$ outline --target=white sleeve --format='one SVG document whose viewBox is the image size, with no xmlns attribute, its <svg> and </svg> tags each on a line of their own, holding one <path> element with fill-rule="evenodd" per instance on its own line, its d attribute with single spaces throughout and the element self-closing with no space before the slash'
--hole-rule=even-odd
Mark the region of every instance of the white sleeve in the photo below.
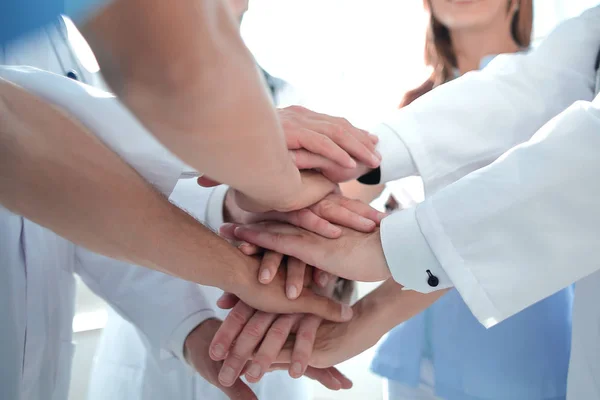
<svg viewBox="0 0 600 400">
<path fill-rule="evenodd" d="M 475 71 L 435 89 L 404 109 L 398 110 L 383 122 L 384 129 L 378 147 L 383 156 L 381 167 L 381 181 L 385 182 L 405 177 L 416 172 L 424 179 L 425 191 L 429 194 L 477 169 L 487 165 L 509 149 L 528 140 L 546 122 L 578 100 L 592 101 L 594 85 L 594 63 L 600 47 L 600 5 L 585 12 L 579 17 L 565 22 L 555 29 L 538 48 L 527 54 L 500 55 L 481 71 Z"/>
<path fill-rule="evenodd" d="M 96 293 L 103 298 L 122 316 L 136 326 L 157 360 L 164 363 L 176 356 L 183 361 L 183 346 L 186 338 L 193 329 L 206 319 L 215 317 L 214 304 L 209 303 L 200 285 L 169 276 L 163 273 L 113 260 L 78 247 L 77 253 L 78 265 L 78 273 L 86 284 Z M 169 200 L 186 211 L 203 223 L 208 215 L 207 210 L 218 188 L 202 188 L 193 180 L 179 180 Z M 215 208 L 222 217 L 222 205 Z M 215 220 L 219 216 L 211 216 Z"/>
<path fill-rule="evenodd" d="M 479 321 L 488 328 L 599 269 L 597 258 L 597 239 L 600 235 L 600 215 L 598 211 L 600 158 L 600 96 L 592 102 L 577 102 L 538 131 L 530 141 L 514 148 L 492 164 L 467 176 L 443 189 L 416 207 L 416 221 L 423 235 L 415 235 L 414 241 L 425 240 L 436 258 L 428 261 L 434 267 L 440 265 Z M 397 242 L 398 252 L 411 253 L 410 245 Z M 408 221 L 404 228 L 414 227 L 414 223 Z M 420 268 L 431 268 L 425 264 Z"/>
<path fill-rule="evenodd" d="M 185 339 L 190 332 L 203 321 L 215 315 L 212 306 L 206 299 L 200 286 L 156 271 L 108 258 L 79 247 L 77 251 L 77 272 L 88 287 L 107 302 L 123 317 L 135 325 L 157 361 L 164 362 L 177 357 L 183 361 L 183 347 Z"/>
<path fill-rule="evenodd" d="M 65 77 L 31 67 L 5 67 L 0 67 L 0 79 L 5 79 L 40 97 L 66 111 L 85 126 L 107 146 L 116 153 L 159 191 L 168 196 L 187 166 L 171 153 L 154 138 L 114 95 L 96 88 L 75 81 Z"/>
</svg>

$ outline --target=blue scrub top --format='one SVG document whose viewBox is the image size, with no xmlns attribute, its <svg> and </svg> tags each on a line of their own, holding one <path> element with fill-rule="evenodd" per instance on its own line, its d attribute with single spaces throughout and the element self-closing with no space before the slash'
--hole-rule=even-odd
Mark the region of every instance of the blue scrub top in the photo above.
<svg viewBox="0 0 600 400">
<path fill-rule="evenodd" d="M 0 0 L 0 45 L 1 45 L 31 31 L 53 22 L 61 14 L 67 15 L 76 21 L 84 19 L 98 7 L 108 2 L 110 0 Z"/>
<path fill-rule="evenodd" d="M 565 400 L 571 338 L 571 313 L 573 297 L 572 288 L 567 288 L 542 301 L 488 330 L 477 321 L 456 290 L 452 290 L 426 310 L 392 330 L 380 345 L 371 366 L 373 372 L 385 378 L 415 387 L 419 385 L 421 360 L 430 358 L 434 367 L 436 395 L 446 400 Z M 480 67 L 484 67 L 494 57 L 488 57 L 482 60 Z"/>
</svg>

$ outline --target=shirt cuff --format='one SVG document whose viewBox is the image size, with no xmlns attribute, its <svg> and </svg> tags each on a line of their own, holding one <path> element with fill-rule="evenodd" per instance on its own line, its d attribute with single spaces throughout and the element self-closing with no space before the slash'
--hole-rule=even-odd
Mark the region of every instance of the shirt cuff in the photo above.
<svg viewBox="0 0 600 400">
<path fill-rule="evenodd" d="M 218 233 L 219 228 L 224 224 L 224 217 L 223 213 L 226 194 L 230 186 L 224 185 L 218 185 L 209 196 L 208 203 L 206 209 L 206 214 L 205 218 L 206 224 L 209 228 Z"/>
<path fill-rule="evenodd" d="M 383 183 L 417 174 L 417 170 L 414 163 L 411 155 L 407 147 L 396 132 L 387 123 L 382 123 L 376 127 L 372 133 L 378 136 L 379 140 L 377 148 L 382 157 L 382 161 L 380 167 L 380 183 Z"/>
<path fill-rule="evenodd" d="M 208 319 L 215 318 L 215 312 L 211 309 L 204 309 L 193 314 L 188 317 L 174 330 L 169 339 L 167 349 L 170 354 L 160 358 L 167 358 L 171 356 L 176 356 L 180 361 L 186 362 L 184 355 L 184 347 L 185 341 L 188 336 L 195 328 Z"/>
<path fill-rule="evenodd" d="M 422 233 L 416 218 L 416 208 L 411 208 L 393 214 L 383 219 L 381 226 L 381 238 L 384 254 L 394 280 L 404 286 L 404 290 L 413 290 L 423 293 L 428 293 L 454 286 L 441 266 Z"/>
</svg>

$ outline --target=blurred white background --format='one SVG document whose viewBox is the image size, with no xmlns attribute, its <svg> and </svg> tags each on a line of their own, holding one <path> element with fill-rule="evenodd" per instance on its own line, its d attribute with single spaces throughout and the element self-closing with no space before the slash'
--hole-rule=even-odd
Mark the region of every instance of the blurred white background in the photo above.
<svg viewBox="0 0 600 400">
<path fill-rule="evenodd" d="M 259 63 L 270 73 L 291 83 L 302 95 L 304 104 L 315 110 L 345 117 L 361 127 L 369 128 L 384 114 L 396 108 L 404 92 L 422 83 L 427 74 L 422 62 L 425 19 L 421 0 L 252 0 L 242 28 L 242 35 Z M 99 335 L 106 319 L 105 304 L 80 283 L 78 295 L 77 315 L 74 321 L 76 348 L 71 388 L 71 400 L 85 400 L 91 362 Z M 373 353 L 372 349 L 341 365 L 341 370 L 354 380 L 355 388 L 346 392 L 331 392 L 315 384 L 315 399 L 378 400 L 383 398 L 380 380 L 368 370 Z M 561 20 L 578 14 L 587 7 L 598 4 L 599 0 L 536 0 L 534 34 L 539 41 Z M 361 285 L 359 291 L 361 296 L 372 289 L 373 285 Z"/>
</svg>

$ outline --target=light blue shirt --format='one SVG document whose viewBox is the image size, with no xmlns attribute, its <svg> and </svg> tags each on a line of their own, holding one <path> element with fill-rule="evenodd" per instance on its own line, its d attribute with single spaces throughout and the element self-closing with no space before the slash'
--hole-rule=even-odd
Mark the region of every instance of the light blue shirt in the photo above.
<svg viewBox="0 0 600 400">
<path fill-rule="evenodd" d="M 64 14 L 75 20 L 79 20 L 84 19 L 99 6 L 111 0 L 0 0 L 0 45 L 1 45 L 31 31 L 53 22 L 60 14 Z"/>
<path fill-rule="evenodd" d="M 456 290 L 452 290 L 428 309 L 392 330 L 380 345 L 371 366 L 373 372 L 385 378 L 411 386 L 418 386 L 420 379 L 420 368 L 422 359 L 430 359 L 434 367 L 436 395 L 446 400 L 556 400 L 565 399 L 571 339 L 571 313 L 573 297 L 572 288 L 568 288 L 532 306 L 502 323 L 488 330 L 477 321 Z M 482 69 L 493 57 L 486 57 L 481 64 Z"/>
</svg>

